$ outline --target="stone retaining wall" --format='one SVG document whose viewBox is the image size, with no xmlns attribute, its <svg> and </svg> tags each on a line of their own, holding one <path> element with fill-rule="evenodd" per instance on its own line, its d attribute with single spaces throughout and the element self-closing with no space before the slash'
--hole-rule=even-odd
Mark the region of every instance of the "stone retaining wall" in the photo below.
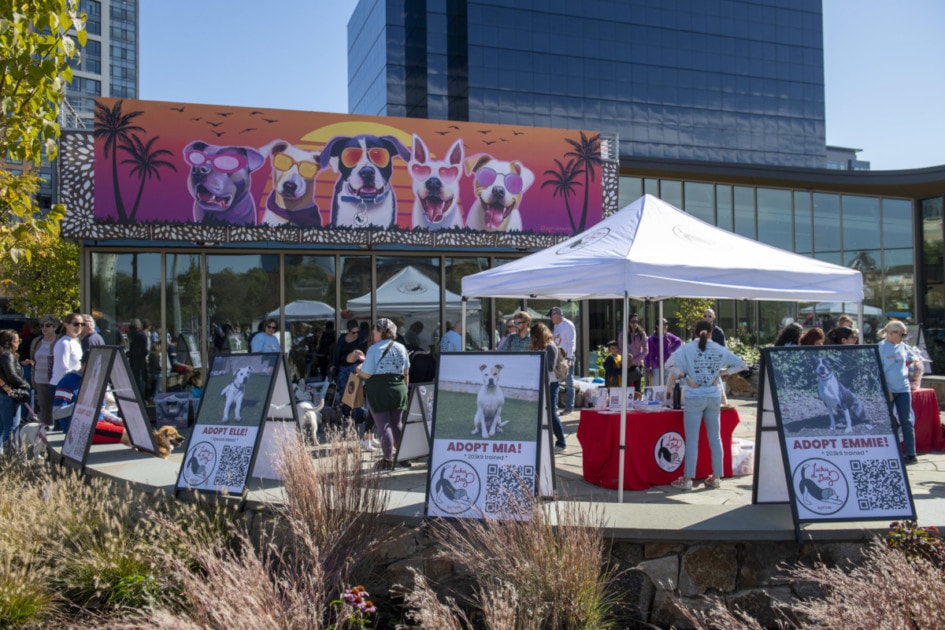
<svg viewBox="0 0 945 630">
<path fill-rule="evenodd" d="M 829 566 L 845 566 L 862 561 L 866 542 L 733 542 L 727 543 L 634 541 L 610 540 L 612 562 L 618 566 L 618 588 L 621 594 L 617 608 L 620 628 L 691 627 L 677 609 L 676 600 L 693 610 L 705 609 L 707 597 L 722 598 L 730 608 L 736 607 L 757 619 L 763 627 L 775 627 L 781 618 L 772 604 L 819 595 L 817 587 L 809 583 L 788 582 L 783 569 L 800 563 L 809 566 L 819 561 Z M 375 599 L 387 600 L 387 606 L 396 606 L 396 586 L 412 587 L 413 579 L 409 569 L 413 567 L 425 575 L 442 600 L 448 595 L 461 599 L 476 592 L 474 579 L 462 564 L 439 554 L 437 544 L 426 534 L 424 526 L 408 527 L 388 517 L 382 517 L 390 526 L 391 541 L 371 558 L 372 578 L 363 584 Z M 671 596 L 674 589 L 678 598 Z"/>
</svg>

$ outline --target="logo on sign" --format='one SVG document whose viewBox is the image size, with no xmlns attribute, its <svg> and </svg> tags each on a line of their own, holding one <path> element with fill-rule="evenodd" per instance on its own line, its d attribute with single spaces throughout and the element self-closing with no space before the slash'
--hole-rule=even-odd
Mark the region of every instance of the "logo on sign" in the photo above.
<svg viewBox="0 0 945 630">
<path fill-rule="evenodd" d="M 609 228 L 600 228 L 591 232 L 576 240 L 567 243 L 555 252 L 559 255 L 564 255 L 569 253 L 589 246 L 607 236 L 610 232 Z"/>
<path fill-rule="evenodd" d="M 478 472 L 466 462 L 461 460 L 451 460 L 444 463 L 435 470 L 432 477 L 430 498 L 436 507 L 447 514 L 456 515 L 469 511 L 471 507 L 475 505 L 480 496 L 482 484 Z"/>
<path fill-rule="evenodd" d="M 793 476 L 795 490 L 798 501 L 805 507 L 816 514 L 827 515 L 835 513 L 842 509 L 848 499 L 849 493 L 848 481 L 842 471 L 831 462 L 824 459 L 814 458 L 803 461 L 795 470 Z"/>
<path fill-rule="evenodd" d="M 193 487 L 199 487 L 208 479 L 216 464 L 217 456 L 215 447 L 209 442 L 201 442 L 193 447 L 189 452 L 184 465 L 183 474 L 183 478 L 187 485 Z"/>
<path fill-rule="evenodd" d="M 682 465 L 685 455 L 685 441 L 683 437 L 680 433 L 673 431 L 662 434 L 657 441 L 654 448 L 654 457 L 657 464 L 661 469 L 669 473 L 675 472 Z"/>
</svg>

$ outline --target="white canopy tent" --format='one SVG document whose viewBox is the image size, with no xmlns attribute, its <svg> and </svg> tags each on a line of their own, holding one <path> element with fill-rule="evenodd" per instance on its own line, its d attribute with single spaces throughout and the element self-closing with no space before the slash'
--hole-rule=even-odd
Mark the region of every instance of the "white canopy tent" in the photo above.
<svg viewBox="0 0 945 630">
<path fill-rule="evenodd" d="M 377 287 L 376 294 L 376 311 L 379 316 L 403 318 L 406 327 L 418 320 L 424 323 L 424 331 L 433 331 L 439 324 L 440 302 L 440 286 L 416 267 L 408 265 Z M 369 316 L 371 312 L 371 293 L 349 300 L 347 306 L 350 317 Z M 463 305 L 462 297 L 448 290 L 444 290 L 444 304 L 449 317 L 450 310 L 459 313 Z M 473 314 L 474 328 L 478 331 L 479 312 L 482 304 L 476 299 L 467 300 L 466 305 Z M 421 336 L 425 346 L 432 339 L 424 332 Z"/>
<path fill-rule="evenodd" d="M 333 320 L 335 315 L 335 309 L 324 302 L 311 300 L 295 300 L 285 305 L 284 309 L 286 321 Z M 267 317 L 279 319 L 280 315 L 280 311 L 278 308 L 267 313 Z"/>
<path fill-rule="evenodd" d="M 520 297 L 571 300 L 598 298 L 624 299 L 623 330 L 627 329 L 629 298 L 659 300 L 662 319 L 662 300 L 674 297 L 792 301 L 841 301 L 861 303 L 863 298 L 862 276 L 859 271 L 784 251 L 717 228 L 653 196 L 647 194 L 592 227 L 562 243 L 517 260 L 464 278 L 462 282 L 463 296 Z M 620 450 L 626 448 L 625 423 L 627 391 L 622 392 Z M 619 501 L 623 498 L 624 458 L 620 458 Z M 625 391 L 627 362 L 622 364 Z"/>
</svg>

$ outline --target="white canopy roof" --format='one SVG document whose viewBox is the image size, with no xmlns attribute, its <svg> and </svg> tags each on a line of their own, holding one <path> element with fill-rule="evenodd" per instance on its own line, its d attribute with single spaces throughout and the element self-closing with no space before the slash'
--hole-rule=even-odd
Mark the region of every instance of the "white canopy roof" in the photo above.
<svg viewBox="0 0 945 630">
<path fill-rule="evenodd" d="M 440 286 L 416 268 L 408 265 L 377 288 L 376 292 L 377 300 L 376 310 L 381 315 L 391 315 L 395 314 L 406 315 L 430 311 L 438 312 L 440 307 Z M 370 313 L 371 305 L 371 293 L 347 301 L 347 307 L 352 315 Z M 447 308 L 460 308 L 462 297 L 446 289 L 445 294 L 445 304 Z M 479 300 L 469 300 L 466 307 L 471 310 L 478 310 L 480 306 Z"/>
<path fill-rule="evenodd" d="M 662 299 L 675 297 L 796 301 L 838 301 L 861 302 L 863 298 L 862 277 L 858 271 L 781 250 L 731 233 L 706 223 L 651 195 L 646 195 L 582 233 L 560 244 L 506 264 L 465 277 L 462 282 L 462 291 L 465 296 L 530 297 L 569 300 L 596 298 L 621 298 L 626 293 L 637 299 Z"/>
<path fill-rule="evenodd" d="M 335 309 L 324 302 L 311 300 L 296 300 L 285 305 L 285 321 L 313 320 L 334 319 Z M 267 316 L 278 319 L 281 313 L 278 308 L 266 314 Z"/>
</svg>

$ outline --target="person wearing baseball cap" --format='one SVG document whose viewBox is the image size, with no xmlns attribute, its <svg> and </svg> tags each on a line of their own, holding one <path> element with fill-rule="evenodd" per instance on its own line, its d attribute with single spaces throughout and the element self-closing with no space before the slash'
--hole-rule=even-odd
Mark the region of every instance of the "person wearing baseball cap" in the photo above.
<svg viewBox="0 0 945 630">
<path fill-rule="evenodd" d="M 570 363 L 568 375 L 564 381 L 565 391 L 565 400 L 563 414 L 570 414 L 573 410 L 575 397 L 574 380 L 574 358 L 576 347 L 576 331 L 573 322 L 564 317 L 562 309 L 556 306 L 550 309 L 548 316 L 553 324 L 553 339 L 556 346 L 563 349 Z"/>
</svg>

